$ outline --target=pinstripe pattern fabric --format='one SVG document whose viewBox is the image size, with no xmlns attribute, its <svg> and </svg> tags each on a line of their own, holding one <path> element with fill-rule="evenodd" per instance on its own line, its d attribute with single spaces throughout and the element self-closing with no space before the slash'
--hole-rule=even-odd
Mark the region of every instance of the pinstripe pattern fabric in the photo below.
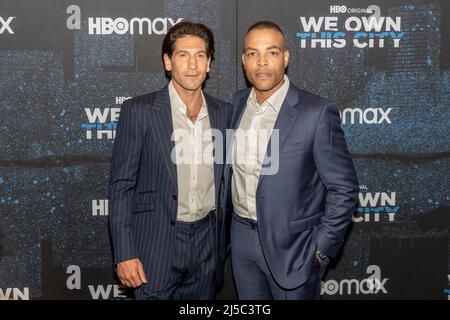
<svg viewBox="0 0 450 320">
<path fill-rule="evenodd" d="M 168 283 L 173 263 L 178 191 L 177 186 L 176 166 L 171 160 L 170 155 L 175 143 L 170 139 L 173 129 L 169 95 L 167 86 L 159 91 L 126 100 L 122 106 L 113 149 L 108 192 L 109 204 L 109 220 L 115 263 L 135 258 L 139 258 L 143 264 L 148 281 L 148 287 L 152 290 L 161 290 Z M 224 132 L 230 117 L 231 106 L 205 94 L 211 127 Z M 217 220 L 216 230 L 223 231 L 220 206 L 218 205 L 223 168 L 223 164 L 214 164 L 216 196 Z M 224 256 L 223 235 L 219 232 L 215 243 L 219 243 L 215 251 L 220 257 Z M 223 276 L 223 265 L 216 265 L 218 282 Z M 221 264 L 223 259 L 216 259 Z"/>
<path fill-rule="evenodd" d="M 168 300 L 166 299 L 183 300 L 197 300 L 214 299 L 216 289 L 215 272 L 215 256 L 214 252 L 215 246 L 215 214 L 210 214 L 199 221 L 193 222 L 178 222 L 176 229 L 176 238 L 174 244 L 174 257 L 170 275 L 170 279 L 163 289 L 156 291 L 150 289 L 148 285 L 145 285 L 135 292 L 136 299 Z"/>
</svg>

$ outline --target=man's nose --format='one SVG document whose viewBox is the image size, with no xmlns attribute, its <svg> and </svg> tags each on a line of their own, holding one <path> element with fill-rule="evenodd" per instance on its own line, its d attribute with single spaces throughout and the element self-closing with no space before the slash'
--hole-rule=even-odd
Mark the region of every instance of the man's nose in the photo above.
<svg viewBox="0 0 450 320">
<path fill-rule="evenodd" d="M 263 55 L 259 55 L 258 60 L 257 62 L 258 66 L 263 66 L 267 65 L 267 58 L 266 56 L 262 54 Z"/>
<path fill-rule="evenodd" d="M 190 59 L 189 57 L 188 64 L 188 68 L 192 69 L 196 69 L 197 67 L 197 59 L 195 57 L 191 57 Z"/>
</svg>

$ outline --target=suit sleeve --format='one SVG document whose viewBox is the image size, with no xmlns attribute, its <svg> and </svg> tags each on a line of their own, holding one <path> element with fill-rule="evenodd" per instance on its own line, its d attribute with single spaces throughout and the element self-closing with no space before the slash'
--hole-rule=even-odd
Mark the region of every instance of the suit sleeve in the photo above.
<svg viewBox="0 0 450 320">
<path fill-rule="evenodd" d="M 339 248 L 342 243 L 346 232 L 351 222 L 351 218 L 356 206 L 358 193 L 358 183 L 352 160 L 347 147 L 343 131 L 340 126 L 340 120 L 339 111 L 337 105 L 332 103 L 325 106 L 321 112 L 315 132 L 313 152 L 314 159 L 318 173 L 327 190 L 325 211 L 322 217 L 321 224 L 318 231 L 317 240 L 318 250 L 331 257 L 335 257 Z"/>
<path fill-rule="evenodd" d="M 136 258 L 137 254 L 130 225 L 132 210 L 132 204 L 135 192 L 136 185 L 143 139 L 144 135 L 142 125 L 140 121 L 143 116 L 139 113 L 139 109 L 135 108 L 126 100 L 122 106 L 117 128 L 112 155 L 109 186 L 108 188 L 109 208 L 109 222 L 112 240 L 114 256 L 114 263 Z"/>
</svg>

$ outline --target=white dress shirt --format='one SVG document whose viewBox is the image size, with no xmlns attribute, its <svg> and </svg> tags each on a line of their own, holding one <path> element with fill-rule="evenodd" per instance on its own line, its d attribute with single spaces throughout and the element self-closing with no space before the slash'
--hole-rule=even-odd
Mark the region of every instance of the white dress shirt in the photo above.
<svg viewBox="0 0 450 320">
<path fill-rule="evenodd" d="M 203 104 L 195 122 L 192 122 L 187 115 L 187 107 L 179 96 L 171 80 L 168 86 L 171 105 L 172 118 L 174 131 L 171 139 L 175 142 L 175 149 L 172 153 L 172 159 L 175 158 L 177 170 L 178 198 L 177 220 L 187 222 L 196 221 L 206 216 L 209 212 L 215 208 L 215 192 L 213 158 L 213 152 L 211 128 L 205 100 L 202 92 Z"/>
<path fill-rule="evenodd" d="M 283 85 L 270 97 L 261 105 L 257 101 L 254 88 L 251 91 L 246 104 L 245 110 L 237 130 L 233 144 L 232 155 L 233 162 L 232 166 L 233 170 L 232 183 L 232 198 L 234 209 L 239 216 L 257 221 L 256 204 L 256 192 L 263 162 L 266 154 L 268 143 L 272 134 L 272 131 L 282 105 L 289 89 L 289 79 L 285 74 Z"/>
</svg>

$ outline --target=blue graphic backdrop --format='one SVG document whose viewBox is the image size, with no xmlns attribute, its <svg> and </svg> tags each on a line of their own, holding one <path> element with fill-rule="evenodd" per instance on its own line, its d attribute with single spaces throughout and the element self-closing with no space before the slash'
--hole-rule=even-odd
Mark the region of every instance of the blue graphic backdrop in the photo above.
<svg viewBox="0 0 450 320">
<path fill-rule="evenodd" d="M 240 58 L 243 36 L 250 25 L 261 18 L 275 21 L 283 28 L 290 53 L 289 78 L 298 86 L 338 102 L 341 108 L 344 132 L 356 167 L 361 189 L 359 204 L 352 227 L 337 261 L 333 263 L 323 283 L 322 299 L 449 299 L 449 173 L 450 29 L 450 5 L 447 1 L 384 0 L 377 3 L 366 1 L 321 1 L 317 3 L 294 0 L 276 1 L 270 0 L 134 1 L 20 1 L 4 0 L 0 6 L 0 17 L 8 27 L 0 28 L 0 93 L 2 120 L 0 130 L 0 294 L 13 299 L 106 299 L 125 294 L 114 279 L 107 220 L 106 194 L 114 129 L 123 99 L 159 89 L 166 83 L 160 53 L 163 34 L 156 34 L 170 18 L 199 21 L 210 27 L 216 36 L 216 57 L 204 91 L 229 101 L 234 91 L 246 85 Z M 389 39 L 383 47 L 357 48 L 349 40 L 344 48 L 302 47 L 297 33 L 305 31 L 299 17 L 338 17 L 337 29 L 344 31 L 344 20 L 350 17 L 369 17 L 371 12 L 348 12 L 353 9 L 367 9 L 371 4 L 379 7 L 381 17 L 401 17 L 401 30 L 404 34 L 396 48 Z M 114 21 L 144 18 L 159 22 L 139 33 L 123 32 L 118 22 L 114 32 L 102 34 L 91 32 L 93 19 L 108 18 Z M 228 261 L 225 284 L 218 298 L 236 298 Z M 346 6 L 346 12 L 331 12 L 335 6 Z M 70 24 L 78 12 L 80 25 L 74 27 Z M 375 279 L 380 285 L 370 288 L 368 280 Z"/>
</svg>

